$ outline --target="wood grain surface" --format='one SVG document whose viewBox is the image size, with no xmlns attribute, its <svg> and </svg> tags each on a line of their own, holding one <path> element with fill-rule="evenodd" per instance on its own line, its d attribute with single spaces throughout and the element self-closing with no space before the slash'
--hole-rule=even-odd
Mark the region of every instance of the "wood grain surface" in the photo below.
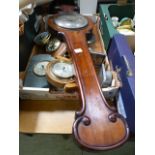
<svg viewBox="0 0 155 155">
<path fill-rule="evenodd" d="M 114 148 L 124 143 L 127 139 L 129 135 L 129 131 L 128 127 L 124 118 L 109 107 L 102 93 L 94 67 L 91 57 L 89 53 L 85 35 L 85 33 L 93 27 L 93 23 L 91 19 L 87 18 L 89 23 L 87 27 L 78 30 L 74 30 L 64 29 L 54 24 L 52 17 L 48 19 L 48 25 L 53 29 L 57 30 L 65 36 L 70 52 L 75 69 L 76 75 L 76 81 L 79 88 L 79 93 L 81 97 L 82 107 L 80 111 L 76 112 L 76 117 L 75 121 L 73 125 L 73 133 L 77 141 L 83 146 L 90 149 L 99 150 L 105 150 Z"/>
<path fill-rule="evenodd" d="M 81 108 L 80 107 L 79 101 L 62 101 L 64 100 L 57 101 L 55 100 L 51 101 L 27 100 L 24 100 L 20 101 L 19 121 L 19 131 L 23 133 L 36 133 L 55 134 L 71 134 L 72 132 L 72 125 L 74 121 L 75 115 L 75 111 L 76 111 Z"/>
</svg>

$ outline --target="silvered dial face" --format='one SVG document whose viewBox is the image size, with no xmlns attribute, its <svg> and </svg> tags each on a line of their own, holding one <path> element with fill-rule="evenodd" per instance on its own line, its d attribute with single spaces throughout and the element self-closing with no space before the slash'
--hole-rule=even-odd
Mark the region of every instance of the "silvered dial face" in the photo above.
<svg viewBox="0 0 155 155">
<path fill-rule="evenodd" d="M 88 25 L 88 20 L 83 16 L 79 14 L 75 13 L 67 13 L 69 14 L 65 14 L 61 15 L 54 19 L 54 22 L 59 26 L 64 28 L 73 29 L 77 29 L 82 28 Z"/>
<path fill-rule="evenodd" d="M 52 72 L 57 76 L 61 78 L 69 78 L 73 76 L 74 75 L 73 71 L 73 67 L 72 64 L 69 63 L 59 62 L 55 64 L 54 64 L 52 68 Z"/>
<path fill-rule="evenodd" d="M 50 61 L 41 61 L 43 62 L 38 62 L 38 63 L 34 65 L 33 72 L 38 76 L 45 76 L 46 70 L 45 72 L 46 68 L 46 67 L 49 62 Z"/>
</svg>

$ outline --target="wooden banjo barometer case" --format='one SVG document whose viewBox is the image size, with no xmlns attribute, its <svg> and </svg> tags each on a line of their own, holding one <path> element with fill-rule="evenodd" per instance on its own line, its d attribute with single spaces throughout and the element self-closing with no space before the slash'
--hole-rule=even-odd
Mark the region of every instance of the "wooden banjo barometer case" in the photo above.
<svg viewBox="0 0 155 155">
<path fill-rule="evenodd" d="M 75 121 L 73 125 L 73 132 L 74 136 L 78 143 L 87 148 L 95 150 L 106 150 L 114 148 L 124 143 L 127 139 L 129 135 L 129 129 L 127 124 L 124 118 L 110 107 L 107 103 L 103 95 L 102 91 L 100 87 L 92 59 L 89 53 L 85 34 L 93 28 L 93 23 L 91 19 L 75 13 L 63 13 L 65 14 L 56 15 L 48 19 L 48 26 L 53 29 L 63 34 L 65 38 L 69 48 L 72 59 L 74 65 L 76 78 L 76 82 L 78 86 L 82 104 L 82 107 L 80 111 L 76 112 Z"/>
</svg>

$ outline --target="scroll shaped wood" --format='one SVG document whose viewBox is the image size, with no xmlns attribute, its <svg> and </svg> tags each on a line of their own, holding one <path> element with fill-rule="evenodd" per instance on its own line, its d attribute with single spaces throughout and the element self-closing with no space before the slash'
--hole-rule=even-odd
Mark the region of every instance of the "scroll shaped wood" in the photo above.
<svg viewBox="0 0 155 155">
<path fill-rule="evenodd" d="M 129 130 L 126 122 L 124 118 L 109 107 L 102 93 L 98 80 L 94 67 L 91 57 L 89 53 L 85 35 L 86 32 L 91 29 L 93 25 L 92 20 L 88 19 L 89 23 L 88 26 L 82 29 L 71 30 L 62 28 L 58 26 L 54 23 L 52 17 L 48 21 L 48 25 L 52 28 L 64 34 L 69 48 L 71 52 L 72 59 L 74 64 L 76 75 L 76 81 L 78 85 L 81 98 L 82 102 L 82 108 L 80 112 L 76 112 L 76 119 L 73 125 L 73 133 L 77 141 L 83 146 L 90 149 L 99 150 L 106 150 L 114 148 L 124 143 L 127 139 L 129 135 Z"/>
</svg>

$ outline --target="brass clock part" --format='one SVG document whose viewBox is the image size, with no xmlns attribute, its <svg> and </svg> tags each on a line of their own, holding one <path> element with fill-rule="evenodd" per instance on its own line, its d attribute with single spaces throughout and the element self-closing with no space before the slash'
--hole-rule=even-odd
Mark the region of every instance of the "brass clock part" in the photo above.
<svg viewBox="0 0 155 155">
<path fill-rule="evenodd" d="M 39 33 L 36 37 L 35 35 L 34 42 L 38 45 L 44 45 L 48 43 L 51 36 L 52 35 L 48 32 L 41 32 L 43 33 Z"/>
<path fill-rule="evenodd" d="M 46 46 L 46 52 L 50 53 L 55 51 L 60 47 L 61 43 L 61 41 L 57 38 L 52 38 L 48 43 Z"/>
</svg>

